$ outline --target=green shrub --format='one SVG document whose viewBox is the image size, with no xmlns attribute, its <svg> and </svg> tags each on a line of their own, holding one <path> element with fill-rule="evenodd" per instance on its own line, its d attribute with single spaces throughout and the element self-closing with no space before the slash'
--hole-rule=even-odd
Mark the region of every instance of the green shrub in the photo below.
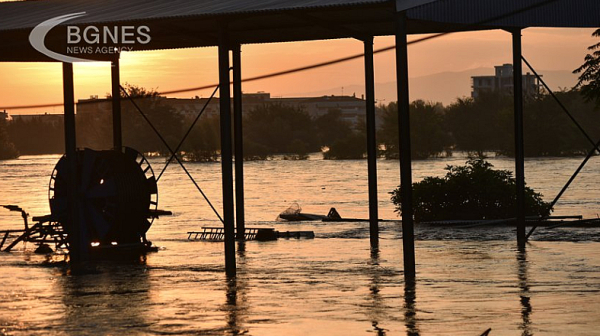
<svg viewBox="0 0 600 336">
<path fill-rule="evenodd" d="M 414 217 L 416 222 L 447 220 L 462 220 L 501 219 L 514 217 L 516 206 L 516 183 L 510 171 L 492 169 L 493 165 L 482 159 L 472 159 L 467 161 L 465 166 L 449 166 L 445 169 L 449 172 L 443 177 L 427 177 L 421 181 L 413 184 L 413 195 Z M 531 216 L 545 215 L 550 211 L 548 203 L 543 201 L 541 193 L 537 193 L 532 189 L 526 186 L 525 195 L 526 215 Z M 391 201 L 396 205 L 396 211 L 400 213 L 402 209 L 400 198 L 401 189 L 397 188 L 392 193 Z"/>
</svg>

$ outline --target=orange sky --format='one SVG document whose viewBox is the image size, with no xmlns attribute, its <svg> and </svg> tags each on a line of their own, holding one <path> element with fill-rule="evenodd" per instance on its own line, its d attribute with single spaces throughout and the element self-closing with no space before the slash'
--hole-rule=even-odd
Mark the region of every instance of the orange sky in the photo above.
<svg viewBox="0 0 600 336">
<path fill-rule="evenodd" d="M 410 77 L 417 77 L 447 71 L 460 71 L 481 67 L 491 68 L 495 65 L 511 62 L 511 36 L 503 31 L 489 31 L 486 32 L 458 33 L 410 46 Z M 122 81 L 149 88 L 154 88 L 159 91 L 198 86 L 217 82 L 217 48 L 200 48 L 181 50 L 123 53 L 121 63 Z M 249 45 L 243 46 L 243 76 L 253 76 L 314 63 L 361 52 L 363 44 L 354 40 L 342 40 L 292 43 Z M 61 64 L 39 63 L 0 63 L 0 106 L 53 103 L 62 101 Z M 573 70 L 581 64 L 587 47 L 596 41 L 591 37 L 592 29 L 526 29 L 523 34 L 523 52 L 535 68 L 541 70 Z M 363 83 L 363 65 L 362 58 L 345 63 L 282 77 L 244 84 L 244 92 L 266 91 L 275 96 L 291 96 L 316 91 L 331 89 L 331 94 L 341 94 L 342 86 Z M 104 96 L 110 89 L 110 69 L 107 63 L 75 64 L 75 99 L 87 98 L 91 95 Z M 376 83 L 395 81 L 394 52 L 375 55 Z M 31 110 L 8 110 L 10 114 L 33 113 L 61 113 L 62 107 Z M 375 39 L 375 48 L 392 45 L 393 37 L 381 37 Z M 178 97 L 207 96 L 209 91 L 180 94 Z M 425 92 L 418 97 L 412 95 L 411 99 L 427 99 Z M 562 83 L 550 83 L 556 89 Z M 388 102 L 393 98 L 385 97 Z"/>
</svg>

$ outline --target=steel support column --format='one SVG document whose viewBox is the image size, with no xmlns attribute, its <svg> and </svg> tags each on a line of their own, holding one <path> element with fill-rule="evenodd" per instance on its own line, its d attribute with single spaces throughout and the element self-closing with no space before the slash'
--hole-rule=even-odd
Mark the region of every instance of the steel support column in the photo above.
<svg viewBox="0 0 600 336">
<path fill-rule="evenodd" d="M 88 245 L 87 239 L 85 235 L 85 230 L 82 226 L 78 216 L 78 196 L 79 182 L 77 178 L 76 138 L 74 88 L 73 63 L 63 63 L 63 82 L 64 116 L 65 150 L 69 173 L 67 182 L 68 208 L 68 219 L 66 224 L 68 232 L 69 251 L 70 261 L 72 265 L 79 265 L 85 258 Z"/>
<path fill-rule="evenodd" d="M 227 276 L 236 276 L 235 246 L 234 213 L 232 154 L 231 109 L 230 86 L 230 79 L 229 70 L 230 62 L 227 30 L 222 26 L 220 33 L 218 51 L 220 106 L 221 157 L 222 169 L 223 214 L 225 238 L 225 266 Z"/>
<path fill-rule="evenodd" d="M 111 67 L 112 107 L 113 129 L 113 149 L 120 150 L 123 144 L 122 141 L 122 127 L 121 125 L 122 121 L 121 117 L 120 80 L 120 73 L 119 58 L 111 62 Z"/>
<path fill-rule="evenodd" d="M 406 12 L 398 12 L 396 20 L 396 32 L 395 36 L 396 48 L 396 65 L 399 131 L 399 147 L 401 187 L 402 219 L 403 251 L 405 280 L 412 281 L 416 276 L 415 263 L 414 234 L 413 215 L 412 192 L 412 178 L 409 109 L 410 105 L 409 96 L 408 59 L 407 28 Z"/>
<path fill-rule="evenodd" d="M 514 124 L 515 146 L 515 168 L 516 190 L 516 208 L 517 230 L 517 240 L 519 245 L 524 245 L 526 241 L 525 212 L 525 189 L 524 166 L 524 147 L 523 114 L 523 99 L 522 68 L 521 29 L 512 32 L 513 54 L 513 78 L 514 100 Z"/>
<path fill-rule="evenodd" d="M 373 38 L 371 37 L 364 40 L 364 56 L 365 78 L 366 118 L 367 142 L 368 176 L 369 212 L 370 234 L 370 243 L 371 247 L 375 247 L 379 246 L 378 209 L 377 178 L 377 153 L 376 130 L 375 105 L 374 71 L 373 52 Z"/>
<path fill-rule="evenodd" d="M 233 83 L 234 134 L 235 162 L 235 206 L 236 218 L 237 239 L 244 239 L 245 225 L 244 190 L 244 179 L 243 166 L 244 162 L 243 147 L 243 129 L 242 106 L 242 86 L 241 63 L 241 45 L 236 44 L 232 49 Z"/>
</svg>

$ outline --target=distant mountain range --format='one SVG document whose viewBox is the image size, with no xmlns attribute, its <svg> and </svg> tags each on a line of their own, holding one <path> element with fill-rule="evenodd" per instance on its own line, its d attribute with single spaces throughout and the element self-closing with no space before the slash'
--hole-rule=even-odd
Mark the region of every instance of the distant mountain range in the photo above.
<svg viewBox="0 0 600 336">
<path fill-rule="evenodd" d="M 426 101 L 441 102 L 446 105 L 456 100 L 457 97 L 471 96 L 471 76 L 494 75 L 494 68 L 476 68 L 458 72 L 443 72 L 425 76 L 410 78 L 410 92 L 411 100 L 422 99 Z M 577 80 L 577 75 L 572 74 L 570 70 L 546 71 L 540 70 L 538 71 L 549 86 L 555 91 L 564 88 L 570 88 L 576 84 Z M 396 82 L 386 82 L 384 83 L 376 83 L 376 98 L 378 102 L 385 103 L 396 100 Z M 340 87 L 330 89 L 294 94 L 294 96 L 308 96 L 339 95 L 341 91 Z M 364 92 L 364 85 L 355 85 L 344 86 L 343 91 L 345 95 L 350 95 L 355 94 L 359 98 Z"/>
</svg>

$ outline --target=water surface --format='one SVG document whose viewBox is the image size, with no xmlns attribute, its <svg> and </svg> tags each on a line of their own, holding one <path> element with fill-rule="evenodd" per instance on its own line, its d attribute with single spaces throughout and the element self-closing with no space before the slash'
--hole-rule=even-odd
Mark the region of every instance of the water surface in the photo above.
<svg viewBox="0 0 600 336">
<path fill-rule="evenodd" d="M 370 251 L 367 223 L 274 222 L 278 213 L 296 201 L 308 212 L 325 213 L 333 206 L 345 217 L 364 217 L 368 215 L 366 161 L 323 161 L 314 156 L 308 161 L 286 161 L 250 162 L 246 164 L 246 214 L 249 225 L 274 227 L 279 230 L 314 230 L 315 240 L 281 240 L 273 242 L 246 242 L 237 245 L 238 279 L 227 280 L 223 271 L 223 244 L 186 241 L 188 231 L 219 224 L 214 215 L 182 171 L 173 165 L 159 183 L 160 207 L 174 213 L 155 222 L 147 236 L 162 249 L 137 262 L 91 264 L 89 275 L 69 275 L 64 264 L 31 253 L 31 247 L 0 255 L 0 335 L 197 335 L 477 335 L 492 327 L 491 335 L 597 335 L 600 324 L 600 229 L 539 229 L 524 251 L 516 248 L 514 228 L 507 227 L 454 230 L 420 227 L 416 229 L 417 281 L 415 286 L 405 286 L 402 270 L 402 233 L 397 222 L 381 223 L 381 249 Z M 12 203 L 22 205 L 32 215 L 46 214 L 48 177 L 59 156 L 31 156 L 9 161 L 0 161 L 0 204 Z M 594 158 L 556 208 L 555 214 L 594 217 L 600 212 L 600 158 Z M 551 158 L 526 161 L 527 183 L 550 199 L 557 193 L 581 159 Z M 388 194 L 399 182 L 398 162 L 378 161 L 380 218 L 397 219 Z M 220 206 L 220 164 L 188 164 L 189 170 L 219 210 Z M 464 156 L 414 162 L 414 179 L 443 174 L 445 165 L 464 163 Z M 0 211 L 0 230 L 21 225 L 19 214 Z M 512 169 L 511 159 L 491 159 L 497 168 Z M 152 159 L 154 169 L 160 170 L 163 160 Z"/>
</svg>

